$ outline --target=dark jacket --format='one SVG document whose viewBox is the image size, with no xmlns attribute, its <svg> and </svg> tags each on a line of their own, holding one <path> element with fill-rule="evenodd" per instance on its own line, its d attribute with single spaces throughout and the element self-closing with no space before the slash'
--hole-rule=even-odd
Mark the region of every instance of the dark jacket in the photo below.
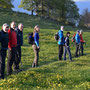
<svg viewBox="0 0 90 90">
<path fill-rule="evenodd" d="M 23 44 L 23 32 L 18 29 L 17 30 L 17 46 L 22 46 Z"/>
<path fill-rule="evenodd" d="M 69 37 L 67 37 L 69 36 L 65 37 L 65 45 L 68 46 L 69 46 Z"/>
<path fill-rule="evenodd" d="M 4 49 L 7 50 L 8 48 L 8 44 L 9 40 L 8 33 L 7 33 L 2 30 L 0 32 L 0 49 Z"/>
<path fill-rule="evenodd" d="M 16 47 L 17 45 L 17 34 L 15 30 L 11 28 L 8 30 L 9 39 L 8 48 Z"/>
</svg>

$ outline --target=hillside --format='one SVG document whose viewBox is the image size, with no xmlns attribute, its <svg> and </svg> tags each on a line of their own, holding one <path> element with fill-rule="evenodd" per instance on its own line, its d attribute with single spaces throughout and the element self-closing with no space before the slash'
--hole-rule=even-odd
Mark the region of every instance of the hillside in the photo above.
<svg viewBox="0 0 90 90">
<path fill-rule="evenodd" d="M 8 24 L 12 21 L 16 21 L 17 24 L 21 22 L 24 24 L 24 44 L 22 47 L 22 65 L 19 66 L 23 69 L 23 71 L 18 73 L 12 72 L 14 73 L 10 76 L 4 78 L 6 79 L 0 81 L 0 90 L 71 90 L 89 90 L 90 88 L 90 36 L 90 32 L 86 31 L 84 32 L 83 36 L 86 42 L 86 45 L 84 45 L 84 51 L 85 55 L 77 58 L 73 57 L 75 56 L 75 47 L 74 43 L 70 42 L 71 50 L 74 62 L 70 62 L 69 60 L 65 61 L 58 61 L 58 47 L 57 43 L 54 39 L 54 34 L 58 31 L 59 27 L 60 24 L 57 23 L 53 21 L 34 16 L 30 16 L 25 14 L 17 13 L 10 11 L 0 11 L 0 28 L 3 23 L 8 23 Z M 28 33 L 33 31 L 33 27 L 37 24 L 40 25 L 41 29 L 40 30 L 40 52 L 39 67 L 37 68 L 31 68 L 33 62 L 34 56 L 33 50 L 31 45 L 28 44 L 27 39 L 27 35 Z M 68 30 L 69 32 L 70 30 L 71 34 L 70 40 L 77 28 L 73 28 L 70 26 L 65 26 L 65 30 L 64 33 L 65 35 Z M 7 64 L 7 60 L 6 58 L 6 62 Z M 68 59 L 68 54 L 67 57 Z"/>
</svg>

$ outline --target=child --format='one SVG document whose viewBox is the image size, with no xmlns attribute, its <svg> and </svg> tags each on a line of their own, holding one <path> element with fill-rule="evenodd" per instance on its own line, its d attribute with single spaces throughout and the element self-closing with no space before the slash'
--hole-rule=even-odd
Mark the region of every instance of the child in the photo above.
<svg viewBox="0 0 90 90">
<path fill-rule="evenodd" d="M 69 40 L 70 32 L 67 32 L 65 39 L 65 43 L 64 50 L 64 60 L 66 60 L 66 55 L 68 51 L 69 57 L 69 58 L 72 62 L 71 50 L 70 52 Z"/>
</svg>

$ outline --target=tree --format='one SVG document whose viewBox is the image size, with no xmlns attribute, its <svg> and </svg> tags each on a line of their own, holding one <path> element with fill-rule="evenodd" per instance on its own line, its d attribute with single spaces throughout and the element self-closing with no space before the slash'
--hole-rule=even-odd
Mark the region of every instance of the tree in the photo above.
<svg viewBox="0 0 90 90">
<path fill-rule="evenodd" d="M 70 0 L 52 0 L 54 1 L 50 0 L 22 0 L 21 3 L 22 4 L 18 7 L 21 7 L 27 10 L 32 11 L 32 16 L 34 11 L 36 14 L 37 15 L 46 17 L 56 19 L 58 21 L 66 23 L 65 22 L 67 21 L 75 24 L 76 21 L 79 17 L 78 9 L 79 10 L 76 5 L 74 1 Z"/>
<path fill-rule="evenodd" d="M 0 7 L 3 8 L 8 8 L 10 9 L 15 6 L 12 5 L 12 1 L 14 0 L 0 0 Z"/>
<path fill-rule="evenodd" d="M 88 26 L 90 23 L 90 13 L 88 9 L 86 8 L 83 12 L 83 13 L 80 18 L 79 25 L 80 26 L 84 26 L 88 27 Z"/>
</svg>

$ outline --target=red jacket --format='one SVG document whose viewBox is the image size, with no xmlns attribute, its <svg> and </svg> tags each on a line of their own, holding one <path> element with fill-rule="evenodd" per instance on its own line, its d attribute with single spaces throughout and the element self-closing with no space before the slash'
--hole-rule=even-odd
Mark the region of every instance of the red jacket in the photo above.
<svg viewBox="0 0 90 90">
<path fill-rule="evenodd" d="M 16 31 L 11 28 L 8 30 L 9 39 L 8 48 L 16 47 L 17 45 L 17 36 Z"/>
<path fill-rule="evenodd" d="M 80 38 L 80 42 L 83 42 L 81 43 L 85 42 L 83 39 L 82 34 L 79 34 Z"/>
</svg>

